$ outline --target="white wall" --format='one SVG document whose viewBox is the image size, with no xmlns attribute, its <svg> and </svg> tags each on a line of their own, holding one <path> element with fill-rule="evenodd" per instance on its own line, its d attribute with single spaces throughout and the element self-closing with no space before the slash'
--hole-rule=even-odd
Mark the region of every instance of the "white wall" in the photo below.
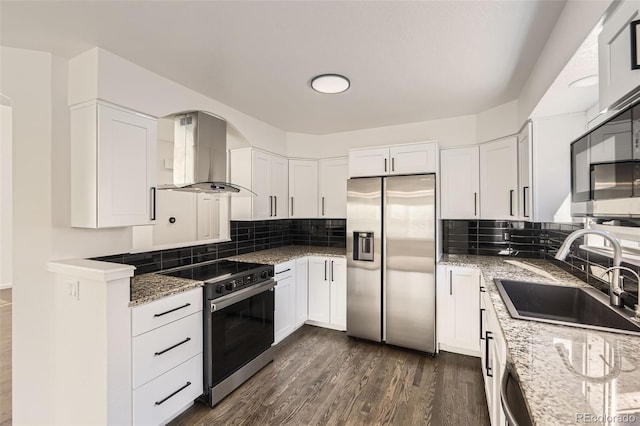
<svg viewBox="0 0 640 426">
<path fill-rule="evenodd" d="M 10 99 L 0 94 L 0 133 L 0 288 L 9 288 L 12 284 L 12 233 L 12 132 L 12 109 Z"/>
<path fill-rule="evenodd" d="M 528 79 L 518 98 L 518 123 L 522 126 L 553 82 L 596 24 L 612 2 L 612 0 L 594 0 L 590 1 L 578 0 L 568 0 L 557 22 L 552 31 L 542 52 L 534 66 Z"/>
<path fill-rule="evenodd" d="M 476 139 L 477 143 L 493 140 L 517 133 L 521 126 L 518 122 L 518 118 L 517 99 L 477 114 L 477 118 Z"/>
<path fill-rule="evenodd" d="M 52 318 L 53 287 L 51 278 L 45 269 L 45 263 L 49 258 L 52 245 L 51 230 L 51 133 L 52 120 L 51 109 L 51 54 L 6 48 L 2 47 L 0 51 L 2 58 L 0 66 L 0 92 L 11 98 L 13 110 L 13 280 L 13 351 L 12 363 L 13 423 L 17 425 L 30 424 L 51 424 L 56 399 L 51 394 L 54 340 Z"/>
<path fill-rule="evenodd" d="M 162 117 L 179 112 L 190 110 L 200 110 L 209 112 L 224 118 L 228 124 L 227 147 L 232 148 L 253 146 L 286 156 L 286 135 L 284 131 L 249 116 L 221 103 L 156 74 L 100 48 L 94 48 L 71 60 L 69 65 L 72 84 L 69 88 L 69 105 L 98 98 L 157 117 Z"/>
<path fill-rule="evenodd" d="M 414 123 L 353 131 L 318 136 L 296 133 L 287 133 L 287 152 L 290 157 L 316 158 L 346 156 L 349 149 L 373 146 L 379 146 L 433 140 L 437 140 L 441 148 L 455 146 L 476 144 L 476 116 L 471 115 Z"/>
</svg>

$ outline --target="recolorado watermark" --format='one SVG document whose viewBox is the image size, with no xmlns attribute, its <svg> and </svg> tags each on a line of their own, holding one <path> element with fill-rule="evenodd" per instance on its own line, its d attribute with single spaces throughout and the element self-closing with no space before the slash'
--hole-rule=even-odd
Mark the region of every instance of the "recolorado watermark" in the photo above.
<svg viewBox="0 0 640 426">
<path fill-rule="evenodd" d="M 597 415 L 586 413 L 577 413 L 576 416 L 576 423 L 582 423 L 586 424 L 593 423 L 607 424 L 626 423 L 636 423 L 638 420 L 638 416 L 631 414 L 609 415 Z"/>
</svg>

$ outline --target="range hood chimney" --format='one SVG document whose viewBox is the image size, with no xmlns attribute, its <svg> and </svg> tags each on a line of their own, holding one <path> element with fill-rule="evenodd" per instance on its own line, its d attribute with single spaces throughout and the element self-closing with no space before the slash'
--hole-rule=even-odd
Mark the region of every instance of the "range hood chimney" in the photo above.
<svg viewBox="0 0 640 426">
<path fill-rule="evenodd" d="M 159 186 L 158 189 L 162 189 L 195 192 L 231 192 L 236 193 L 240 191 L 240 187 L 226 182 L 227 151 L 226 146 L 226 121 L 201 111 L 193 111 L 174 115 L 174 149 L 173 172 L 173 184 Z"/>
</svg>

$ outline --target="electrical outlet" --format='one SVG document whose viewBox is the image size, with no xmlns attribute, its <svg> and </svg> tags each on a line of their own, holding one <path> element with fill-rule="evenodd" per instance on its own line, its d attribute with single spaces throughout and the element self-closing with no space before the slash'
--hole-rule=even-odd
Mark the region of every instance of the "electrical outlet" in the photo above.
<svg viewBox="0 0 640 426">
<path fill-rule="evenodd" d="M 68 296 L 74 299 L 79 301 L 79 281 L 72 280 L 67 282 L 68 288 Z"/>
</svg>

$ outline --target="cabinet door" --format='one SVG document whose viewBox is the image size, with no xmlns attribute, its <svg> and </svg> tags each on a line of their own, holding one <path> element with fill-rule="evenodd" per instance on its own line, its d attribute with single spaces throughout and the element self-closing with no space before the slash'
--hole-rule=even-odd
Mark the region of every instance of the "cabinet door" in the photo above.
<svg viewBox="0 0 640 426">
<path fill-rule="evenodd" d="M 376 176 L 387 175 L 389 170 L 389 150 L 388 146 L 383 148 L 361 149 L 349 151 L 349 177 L 372 176 Z"/>
<path fill-rule="evenodd" d="M 323 218 L 346 218 L 346 201 L 348 170 L 348 162 L 347 158 L 339 158 L 335 159 L 320 160 L 319 165 L 320 198 L 319 205 L 319 216 Z"/>
<path fill-rule="evenodd" d="M 152 227 L 153 237 L 153 244 L 158 245 L 194 241 L 196 238 L 196 223 L 192 220 L 196 215 L 197 203 L 196 198 L 196 194 L 182 191 L 158 191 L 156 195 L 156 207 L 158 212 L 156 224 Z"/>
<path fill-rule="evenodd" d="M 105 227 L 153 224 L 154 214 L 156 172 L 157 125 L 155 120 L 140 115 L 98 104 L 97 109 L 98 132 L 97 137 L 97 173 L 98 179 L 97 200 L 86 200 L 86 202 L 97 202 L 97 227 Z"/>
<path fill-rule="evenodd" d="M 314 160 L 289 160 L 289 217 L 294 218 L 315 218 L 318 214 L 318 162 Z"/>
<path fill-rule="evenodd" d="M 327 323 L 331 320 L 330 314 L 331 286 L 329 279 L 329 270 L 328 259 L 321 257 L 309 257 L 309 295 L 308 293 L 309 320 Z"/>
<path fill-rule="evenodd" d="M 307 257 L 296 260 L 295 289 L 296 287 L 295 296 L 296 300 L 295 305 L 295 326 L 298 327 L 305 323 L 308 318 L 308 282 L 309 278 L 308 276 L 309 262 Z"/>
<path fill-rule="evenodd" d="M 276 344 L 289 335 L 294 330 L 295 300 L 295 285 L 293 275 L 286 278 L 278 280 L 275 290 L 274 313 L 274 344 Z"/>
<path fill-rule="evenodd" d="M 518 213 L 518 203 L 517 166 L 518 162 L 517 151 L 517 137 L 513 137 L 480 145 L 480 188 L 481 196 L 480 203 L 481 219 L 499 219 L 516 220 Z"/>
<path fill-rule="evenodd" d="M 523 220 L 533 221 L 533 200 L 531 184 L 531 141 L 532 123 L 528 122 L 518 136 L 518 167 L 519 183 L 518 210 L 520 214 L 520 218 Z"/>
<path fill-rule="evenodd" d="M 422 144 L 415 144 L 399 146 L 392 146 L 389 148 L 390 164 L 390 174 L 404 174 L 427 173 L 435 173 L 437 162 L 437 147 L 435 143 L 424 143 Z"/>
<path fill-rule="evenodd" d="M 197 193 L 197 239 L 199 240 L 219 238 L 220 234 L 220 228 L 219 223 L 221 204 L 221 198 L 210 193 Z"/>
<path fill-rule="evenodd" d="M 271 174 L 270 176 L 271 157 L 269 154 L 254 150 L 252 154 L 252 170 L 245 173 L 252 173 L 252 180 L 251 189 L 256 195 L 252 197 L 253 202 L 252 217 L 257 220 L 262 219 L 267 219 L 273 217 L 273 212 L 271 186 Z"/>
<path fill-rule="evenodd" d="M 440 151 L 441 161 L 440 177 L 441 187 L 441 215 L 443 219 L 474 219 L 479 217 L 479 179 L 480 175 L 479 168 L 479 148 L 476 146 L 464 148 L 448 149 Z"/>
<path fill-rule="evenodd" d="M 640 9 L 637 0 L 626 0 L 619 3 L 617 7 L 604 21 L 602 30 L 598 37 L 599 88 L 599 105 L 601 110 L 611 107 L 640 85 L 640 69 L 632 69 L 631 54 L 630 21 L 640 19 Z"/>
<path fill-rule="evenodd" d="M 330 322 L 342 330 L 346 330 L 346 259 L 338 258 L 328 258 L 329 276 L 331 287 L 330 314 Z"/>
<path fill-rule="evenodd" d="M 273 218 L 275 219 L 288 218 L 288 159 L 281 157 L 273 156 L 270 163 L 271 194 L 273 197 Z"/>
<path fill-rule="evenodd" d="M 479 273 L 478 269 L 468 268 L 448 267 L 446 271 L 446 286 L 440 293 L 443 297 L 444 306 L 446 310 L 444 319 L 447 324 L 442 330 L 441 343 L 456 348 L 475 353 L 479 351 L 479 343 L 480 339 L 479 332 L 479 296 Z"/>
</svg>

